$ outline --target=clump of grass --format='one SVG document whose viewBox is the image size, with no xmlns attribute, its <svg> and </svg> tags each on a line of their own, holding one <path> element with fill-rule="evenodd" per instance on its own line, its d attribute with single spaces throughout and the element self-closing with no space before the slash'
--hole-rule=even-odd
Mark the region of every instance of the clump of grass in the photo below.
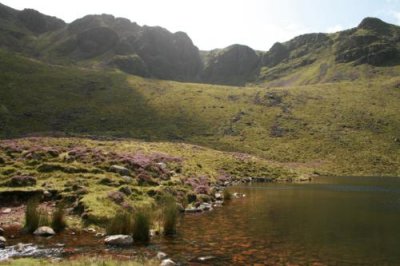
<svg viewBox="0 0 400 266">
<path fill-rule="evenodd" d="M 42 226 L 50 226 L 51 220 L 49 215 L 45 209 L 38 208 L 40 209 L 38 210 L 39 216 L 39 227 Z"/>
<path fill-rule="evenodd" d="M 134 221 L 132 233 L 133 237 L 135 241 L 147 243 L 150 239 L 150 226 L 151 222 L 150 215 L 148 211 L 144 209 L 142 209 L 135 212 L 134 217 Z"/>
<path fill-rule="evenodd" d="M 132 214 L 125 211 L 121 211 L 123 212 L 117 212 L 116 214 L 111 220 L 106 228 L 107 235 L 122 234 L 128 235 L 132 234 L 133 230 L 133 218 Z"/>
<path fill-rule="evenodd" d="M 163 231 L 165 235 L 172 235 L 176 233 L 176 227 L 178 215 L 178 212 L 175 199 L 171 196 L 164 196 L 161 200 L 162 220 L 163 227 Z"/>
<path fill-rule="evenodd" d="M 25 223 L 24 228 L 26 232 L 32 233 L 37 229 L 40 223 L 40 213 L 38 209 L 39 205 L 39 198 L 37 197 L 32 197 L 27 203 L 26 209 L 25 212 Z"/>
<path fill-rule="evenodd" d="M 230 201 L 232 198 L 232 194 L 229 190 L 225 189 L 223 192 L 223 197 L 225 201 Z"/>
<path fill-rule="evenodd" d="M 63 203 L 59 203 L 56 207 L 55 211 L 53 212 L 51 224 L 52 228 L 57 232 L 60 232 L 64 230 L 67 226 L 67 224 L 65 218 L 65 207 Z"/>
</svg>

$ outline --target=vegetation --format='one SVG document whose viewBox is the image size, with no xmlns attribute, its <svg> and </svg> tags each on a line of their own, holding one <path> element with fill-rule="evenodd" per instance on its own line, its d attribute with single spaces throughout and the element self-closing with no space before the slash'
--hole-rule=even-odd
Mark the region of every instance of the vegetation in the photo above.
<svg viewBox="0 0 400 266">
<path fill-rule="evenodd" d="M 126 211 L 120 211 L 115 214 L 115 215 L 111 220 L 107 226 L 106 229 L 107 234 L 110 235 L 123 234 L 128 235 L 132 234 L 133 230 L 133 226 L 134 222 L 132 214 Z"/>
<path fill-rule="evenodd" d="M 67 224 L 65 218 L 65 207 L 64 203 L 59 203 L 56 207 L 56 208 L 52 215 L 51 227 L 56 231 L 54 232 L 60 232 L 64 230 L 67 226 Z"/>
<path fill-rule="evenodd" d="M 397 67 L 374 68 L 374 72 L 378 77 L 369 80 L 368 73 L 373 69 L 360 66 L 366 73 L 356 81 L 288 87 L 253 87 L 241 88 L 151 80 L 118 74 L 49 66 L 9 54 L 0 53 L 0 86 L 5 89 L 0 90 L 0 134 L 4 137 L 11 137 L 33 133 L 63 132 L 68 134 L 134 137 L 150 141 L 168 141 L 192 143 L 223 150 L 244 152 L 286 165 L 309 169 L 319 174 L 352 175 L 395 175 L 399 173 L 398 135 L 400 124 L 398 119 L 399 79 L 393 76 Z M 350 65 L 343 64 L 343 73 L 350 73 Z"/>
<path fill-rule="evenodd" d="M 40 218 L 41 218 L 40 214 L 38 210 L 39 204 L 39 200 L 36 196 L 28 201 L 25 212 L 25 223 L 24 228 L 27 232 L 32 233 L 37 229 L 40 223 Z"/>
<path fill-rule="evenodd" d="M 133 238 L 135 241 L 145 243 L 149 242 L 150 238 L 150 232 L 151 220 L 149 210 L 144 209 L 140 209 L 140 210 L 135 211 L 134 216 L 133 233 L 132 231 Z"/>
<path fill-rule="evenodd" d="M 163 231 L 164 235 L 174 235 L 176 232 L 176 228 L 178 217 L 178 212 L 176 200 L 170 195 L 165 195 L 161 200 L 162 219 L 163 223 Z"/>
</svg>

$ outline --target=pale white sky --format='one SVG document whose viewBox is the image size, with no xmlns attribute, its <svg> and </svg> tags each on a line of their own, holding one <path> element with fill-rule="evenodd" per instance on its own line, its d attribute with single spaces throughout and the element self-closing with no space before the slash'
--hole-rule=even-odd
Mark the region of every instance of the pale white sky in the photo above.
<svg viewBox="0 0 400 266">
<path fill-rule="evenodd" d="M 377 17 L 394 24 L 400 25 L 400 0 L 203 0 L 199 1 L 191 0 L 107 0 L 88 1 L 82 0 L 0 0 L 4 4 L 17 9 L 32 8 L 46 14 L 58 17 L 69 22 L 89 14 L 98 14 L 105 13 L 127 18 L 141 25 L 161 26 L 173 32 L 178 31 L 184 31 L 190 36 L 196 46 L 203 50 L 222 48 L 235 43 L 245 44 L 255 49 L 262 50 L 268 50 L 275 41 L 286 41 L 300 34 L 315 32 L 332 32 L 356 26 L 364 17 L 371 16 Z"/>
</svg>

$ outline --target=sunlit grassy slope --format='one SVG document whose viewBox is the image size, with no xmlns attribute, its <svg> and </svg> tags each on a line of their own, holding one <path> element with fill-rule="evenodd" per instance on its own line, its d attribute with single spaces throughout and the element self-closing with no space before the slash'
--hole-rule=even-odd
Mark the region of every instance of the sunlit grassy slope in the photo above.
<svg viewBox="0 0 400 266">
<path fill-rule="evenodd" d="M 121 136 L 156 141 L 162 140 L 193 143 L 224 150 L 245 152 L 295 167 L 309 167 L 321 174 L 382 175 L 400 175 L 400 79 L 393 74 L 397 67 L 374 68 L 375 74 L 373 80 L 367 75 L 360 75 L 353 81 L 290 87 L 272 87 L 268 85 L 256 87 L 232 87 L 150 80 L 118 73 L 102 72 L 73 68 L 50 66 L 24 58 L 0 52 L 0 133 L 3 138 L 40 132 L 63 132 L 81 134 Z M 344 64 L 337 67 L 343 67 L 344 73 L 352 67 Z"/>
</svg>

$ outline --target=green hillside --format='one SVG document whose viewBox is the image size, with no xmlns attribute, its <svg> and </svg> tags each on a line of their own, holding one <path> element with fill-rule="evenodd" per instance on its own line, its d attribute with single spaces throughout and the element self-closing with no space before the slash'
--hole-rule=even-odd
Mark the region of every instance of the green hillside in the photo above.
<svg viewBox="0 0 400 266">
<path fill-rule="evenodd" d="M 375 70 L 383 73 L 372 79 L 360 78 L 356 81 L 289 87 L 233 87 L 152 80 L 119 73 L 47 65 L 24 57 L 2 52 L 0 56 L 0 134 L 4 138 L 34 134 L 53 133 L 126 137 L 155 141 L 169 141 L 199 144 L 221 150 L 246 152 L 292 167 L 309 168 L 319 174 L 380 175 L 398 175 L 400 171 L 400 121 L 399 117 L 400 79 L 393 74 L 399 67 L 380 67 Z"/>
</svg>

